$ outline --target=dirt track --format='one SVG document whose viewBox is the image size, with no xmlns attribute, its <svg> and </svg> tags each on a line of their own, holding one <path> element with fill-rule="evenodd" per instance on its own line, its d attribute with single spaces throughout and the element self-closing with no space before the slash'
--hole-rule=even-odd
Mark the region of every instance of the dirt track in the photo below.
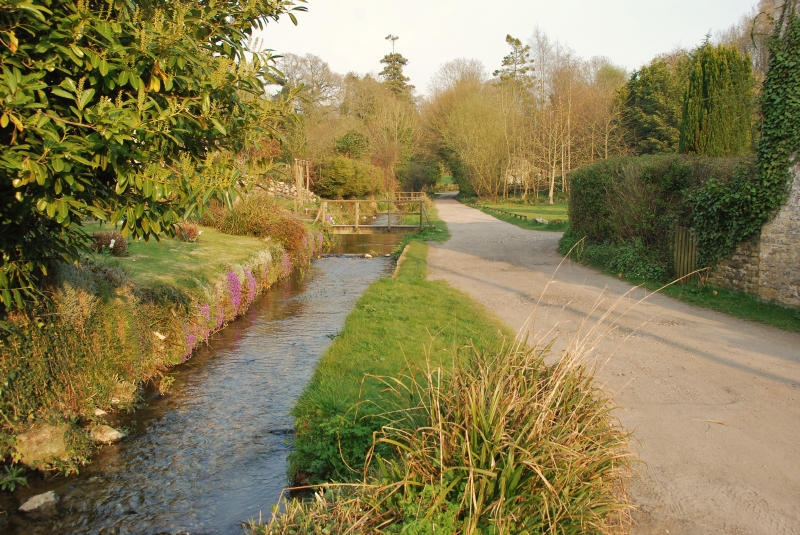
<svg viewBox="0 0 800 535">
<path fill-rule="evenodd" d="M 638 509 L 633 534 L 800 534 L 800 336 L 696 307 L 657 294 L 619 320 L 619 328 L 608 333 L 598 347 L 599 379 L 621 408 L 617 415 L 639 442 L 633 446 L 646 465 L 640 467 L 641 478 L 629 488 Z M 557 332 L 561 349 L 589 315 L 591 324 L 632 286 L 578 264 L 564 263 L 536 308 L 537 301 L 563 258 L 555 251 L 561 234 L 524 230 L 463 205 L 448 196 L 437 200 L 440 217 L 447 222 L 453 239 L 432 247 L 429 256 L 429 279 L 443 279 L 471 295 L 515 329 L 520 329 L 533 311 L 533 333 Z M 637 290 L 621 301 L 611 314 L 616 318 L 645 292 Z"/>
</svg>

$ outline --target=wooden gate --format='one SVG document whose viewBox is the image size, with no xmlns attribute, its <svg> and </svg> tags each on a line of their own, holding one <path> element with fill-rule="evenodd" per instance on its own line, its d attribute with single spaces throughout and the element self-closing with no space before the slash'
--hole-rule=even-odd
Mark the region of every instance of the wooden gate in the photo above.
<svg viewBox="0 0 800 535">
<path fill-rule="evenodd" d="M 692 229 L 676 225 L 675 229 L 674 256 L 674 268 L 676 276 L 679 279 L 688 275 L 696 270 L 697 256 L 697 238 L 695 233 Z M 688 277 L 681 282 L 688 280 L 694 277 Z"/>
</svg>

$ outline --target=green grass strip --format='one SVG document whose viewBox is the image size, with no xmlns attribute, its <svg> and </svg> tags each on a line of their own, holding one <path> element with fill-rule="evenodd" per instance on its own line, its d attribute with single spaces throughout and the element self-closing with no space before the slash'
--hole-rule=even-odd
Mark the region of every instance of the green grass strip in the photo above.
<svg viewBox="0 0 800 535">
<path fill-rule="evenodd" d="M 311 381 L 298 401 L 293 412 L 296 419 L 296 437 L 290 463 L 290 475 L 298 482 L 318 482 L 331 479 L 340 481 L 358 477 L 347 466 L 360 470 L 363 466 L 365 454 L 372 443 L 372 433 L 380 427 L 381 420 L 370 416 L 384 412 L 386 405 L 382 399 L 383 384 L 375 380 L 363 379 L 368 375 L 396 377 L 400 371 L 424 363 L 427 355 L 433 363 L 451 363 L 460 346 L 470 343 L 479 349 L 497 348 L 504 338 L 513 339 L 513 332 L 471 298 L 442 281 L 426 281 L 428 245 L 418 242 L 411 242 L 395 277 L 376 281 L 359 300 L 333 344 L 322 358 Z M 366 402 L 359 405 L 358 414 L 352 409 L 359 401 Z"/>
<path fill-rule="evenodd" d="M 569 203 L 557 203 L 553 205 L 510 203 L 483 203 L 473 206 L 496 218 L 525 229 L 564 232 L 569 228 L 568 215 Z M 526 216 L 528 220 L 519 218 L 489 209 L 487 207 Z M 536 222 L 535 218 L 547 219 L 549 223 L 545 224 Z"/>
<path fill-rule="evenodd" d="M 666 295 L 702 307 L 793 332 L 800 333 L 800 310 L 787 308 L 776 304 L 762 301 L 743 292 L 714 287 L 709 285 L 700 286 L 696 283 L 688 283 L 684 285 L 676 284 L 661 291 Z M 654 290 L 659 287 L 653 283 L 646 283 L 649 288 Z"/>
<path fill-rule="evenodd" d="M 677 283 L 662 289 L 662 294 L 694 305 L 792 332 L 800 332 L 800 309 L 787 308 L 776 304 L 762 301 L 744 292 L 716 287 L 708 284 L 701 285 L 696 281 L 690 281 L 684 284 Z M 596 268 L 611 276 L 615 276 L 635 285 L 641 285 L 652 292 L 658 290 L 666 284 L 662 281 L 648 280 L 640 276 L 633 276 L 610 269 L 607 265 L 616 253 L 616 247 L 608 245 L 587 245 L 581 259 L 572 258 L 577 262 Z M 559 250 L 563 254 L 574 244 L 574 240 L 565 242 L 563 238 Z"/>
</svg>

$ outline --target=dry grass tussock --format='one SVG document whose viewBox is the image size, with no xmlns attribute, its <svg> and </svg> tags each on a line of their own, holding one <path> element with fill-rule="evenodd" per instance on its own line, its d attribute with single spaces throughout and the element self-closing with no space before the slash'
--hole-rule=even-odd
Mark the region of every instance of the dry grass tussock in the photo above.
<svg viewBox="0 0 800 535">
<path fill-rule="evenodd" d="M 215 201 L 209 204 L 209 211 L 202 223 L 225 234 L 263 238 L 269 238 L 281 244 L 291 256 L 297 260 L 308 261 L 309 251 L 309 234 L 302 222 L 277 204 L 273 197 L 255 190 L 238 198 L 231 209 Z"/>
<path fill-rule="evenodd" d="M 393 450 L 392 457 L 369 456 L 360 484 L 322 486 L 312 501 L 286 501 L 283 513 L 276 509 L 269 524 L 249 526 L 251 533 L 271 534 L 312 533 L 481 533 L 616 534 L 628 531 L 630 506 L 624 489 L 634 459 L 628 447 L 629 435 L 610 413 L 614 407 L 604 393 L 598 389 L 584 364 L 586 344 L 574 344 L 552 367 L 545 364 L 550 344 L 529 346 L 522 340 L 495 352 L 481 352 L 467 346 L 449 370 L 429 365 L 396 378 L 378 378 L 396 401 L 397 409 L 384 414 L 387 422 L 375 436 L 375 445 L 389 445 Z"/>
</svg>

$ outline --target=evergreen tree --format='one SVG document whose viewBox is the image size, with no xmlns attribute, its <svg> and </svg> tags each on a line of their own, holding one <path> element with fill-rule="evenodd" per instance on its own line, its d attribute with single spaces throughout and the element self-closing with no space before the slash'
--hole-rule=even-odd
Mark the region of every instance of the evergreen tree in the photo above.
<svg viewBox="0 0 800 535">
<path fill-rule="evenodd" d="M 400 95 L 411 90 L 414 86 L 407 84 L 410 79 L 404 75 L 403 68 L 407 65 L 408 60 L 398 53 L 394 52 L 385 56 L 380 62 L 386 65 L 379 75 L 383 77 L 385 86 L 396 95 Z"/>
<path fill-rule="evenodd" d="M 681 63 L 685 63 L 685 55 L 680 58 L 657 58 L 648 65 L 633 73 L 625 87 L 620 90 L 619 97 L 622 101 L 621 114 L 627 137 L 626 144 L 638 154 L 676 153 L 679 147 L 681 116 L 686 83 Z"/>
<path fill-rule="evenodd" d="M 520 40 L 507 34 L 506 41 L 512 50 L 510 54 L 504 57 L 501 69 L 494 71 L 493 76 L 498 77 L 501 82 L 510 82 L 522 88 L 526 88 L 532 83 L 533 61 L 530 56 L 530 45 L 523 46 Z"/>
<path fill-rule="evenodd" d="M 689 84 L 685 95 L 680 136 L 680 151 L 718 157 L 744 155 L 751 151 L 754 108 L 753 96 L 754 84 L 751 58 L 740 54 L 736 47 L 720 45 L 714 46 L 707 41 L 690 57 Z"/>
</svg>

